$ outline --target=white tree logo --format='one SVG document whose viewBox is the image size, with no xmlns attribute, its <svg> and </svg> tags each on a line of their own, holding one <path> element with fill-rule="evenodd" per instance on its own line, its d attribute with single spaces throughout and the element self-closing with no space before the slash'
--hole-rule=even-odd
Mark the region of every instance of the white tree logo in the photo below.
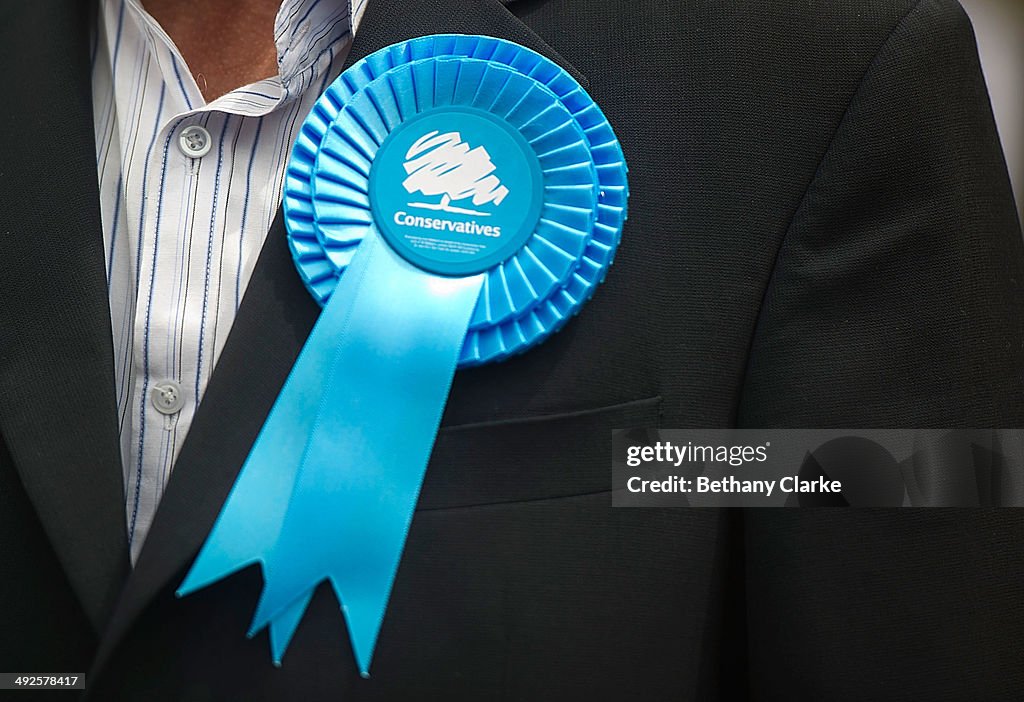
<svg viewBox="0 0 1024 702">
<path fill-rule="evenodd" d="M 405 189 L 411 194 L 419 192 L 426 196 L 442 195 L 440 203 L 408 203 L 413 207 L 463 214 L 487 216 L 491 213 L 453 206 L 451 202 L 472 198 L 472 204 L 478 206 L 491 203 L 499 206 L 510 191 L 492 173 L 496 168 L 485 148 L 480 146 L 471 149 L 458 132 L 440 133 L 435 130 L 426 134 L 413 143 L 406 155 L 404 166 L 408 176 L 402 183 Z"/>
</svg>

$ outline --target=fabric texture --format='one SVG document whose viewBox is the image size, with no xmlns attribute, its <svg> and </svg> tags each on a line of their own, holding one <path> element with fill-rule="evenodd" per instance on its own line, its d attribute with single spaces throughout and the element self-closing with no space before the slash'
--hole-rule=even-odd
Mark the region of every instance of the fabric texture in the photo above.
<svg viewBox="0 0 1024 702">
<path fill-rule="evenodd" d="M 234 90 L 207 103 L 176 45 L 138 0 L 100 0 L 91 55 L 96 152 L 115 358 L 115 380 L 126 498 L 126 521 L 132 560 L 138 556 L 164 488 L 218 358 L 281 197 L 285 169 L 294 138 L 311 106 L 340 70 L 366 3 L 285 0 L 278 12 L 274 32 L 280 74 Z M 196 124 L 208 132 L 211 149 L 204 156 L 192 158 L 178 146 L 183 132 Z M 175 382 L 185 402 L 179 411 L 164 415 L 151 399 L 159 383 Z"/>
<path fill-rule="evenodd" d="M 6 7 L 0 49 L 23 83 L 0 118 L 0 437 L 0 551 L 6 558 L 0 605 L 11 624 L 0 635 L 0 657 L 13 670 L 90 669 L 88 700 L 651 700 L 1006 700 L 1024 685 L 1019 655 L 1024 626 L 1024 517 L 1015 510 L 776 510 L 612 509 L 609 493 L 610 429 L 621 427 L 1024 427 L 1024 247 L 968 20 L 953 0 L 740 3 L 589 0 L 372 0 L 367 7 L 347 61 L 411 36 L 443 32 L 490 33 L 540 50 L 582 79 L 617 131 L 630 166 L 630 214 L 614 268 L 581 315 L 543 345 L 507 362 L 457 373 L 368 679 L 359 678 L 334 597 L 320 587 L 279 670 L 271 664 L 265 635 L 243 637 L 261 586 L 256 566 L 183 600 L 174 597 L 319 311 L 294 272 L 279 217 L 269 233 L 134 570 L 128 575 L 103 240 L 96 185 L 85 10 L 57 0 Z M 86 381 L 91 393 L 68 396 L 68 381 Z M 50 26 L 46 42 L 24 28 Z"/>
</svg>

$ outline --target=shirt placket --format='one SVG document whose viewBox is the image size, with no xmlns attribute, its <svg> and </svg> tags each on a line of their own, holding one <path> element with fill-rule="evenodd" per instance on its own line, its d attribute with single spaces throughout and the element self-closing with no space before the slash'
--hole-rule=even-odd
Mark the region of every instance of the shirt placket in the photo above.
<svg viewBox="0 0 1024 702">
<path fill-rule="evenodd" d="M 209 221 L 209 212 L 204 212 L 196 196 L 202 186 L 201 160 L 210 153 L 213 138 L 203 125 L 202 111 L 185 109 L 166 121 L 157 136 L 159 154 L 145 174 L 145 193 L 139 251 L 138 291 L 133 342 L 137 376 L 133 402 L 138 439 L 134 442 L 128 500 L 129 537 L 138 529 L 144 532 L 148 524 L 140 524 L 138 519 L 149 520 L 156 506 L 182 438 L 186 434 L 196 408 L 196 387 L 183 362 L 180 344 L 192 331 L 184 327 L 195 323 L 183 305 L 191 292 L 189 282 L 193 267 L 187 254 L 188 246 L 205 232 L 200 223 Z"/>
</svg>

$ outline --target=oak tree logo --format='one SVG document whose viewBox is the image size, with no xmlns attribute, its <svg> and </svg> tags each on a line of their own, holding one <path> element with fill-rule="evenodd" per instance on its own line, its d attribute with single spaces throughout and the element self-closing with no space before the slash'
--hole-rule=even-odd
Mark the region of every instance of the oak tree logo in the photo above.
<svg viewBox="0 0 1024 702">
<path fill-rule="evenodd" d="M 401 185 L 411 194 L 418 193 L 427 196 L 442 196 L 439 203 L 411 202 L 408 207 L 414 207 L 470 215 L 489 216 L 490 213 L 451 205 L 452 202 L 468 200 L 476 207 L 490 203 L 498 206 L 510 192 L 493 173 L 496 168 L 485 148 L 481 146 L 472 148 L 463 140 L 458 132 L 440 133 L 435 130 L 424 135 L 414 142 L 406 154 L 404 168 L 408 176 Z"/>
</svg>

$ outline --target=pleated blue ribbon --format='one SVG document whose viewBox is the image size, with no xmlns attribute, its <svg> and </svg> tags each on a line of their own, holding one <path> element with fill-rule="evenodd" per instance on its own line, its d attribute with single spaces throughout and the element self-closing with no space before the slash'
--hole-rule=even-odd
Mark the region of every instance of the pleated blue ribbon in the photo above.
<svg viewBox="0 0 1024 702">
<path fill-rule="evenodd" d="M 415 506 L 456 367 L 506 358 L 546 339 L 584 304 L 611 264 L 625 217 L 625 164 L 611 128 L 589 96 L 561 68 L 521 46 L 491 38 L 443 35 L 417 39 L 384 49 L 355 64 L 328 89 L 306 121 L 289 164 L 285 200 L 290 245 L 306 287 L 325 306 L 276 401 L 211 532 L 177 593 L 187 595 L 256 562 L 262 565 L 265 584 L 249 635 L 268 625 L 273 659 L 279 664 L 319 583 L 329 581 L 343 609 L 359 671 L 367 676 Z"/>
</svg>

